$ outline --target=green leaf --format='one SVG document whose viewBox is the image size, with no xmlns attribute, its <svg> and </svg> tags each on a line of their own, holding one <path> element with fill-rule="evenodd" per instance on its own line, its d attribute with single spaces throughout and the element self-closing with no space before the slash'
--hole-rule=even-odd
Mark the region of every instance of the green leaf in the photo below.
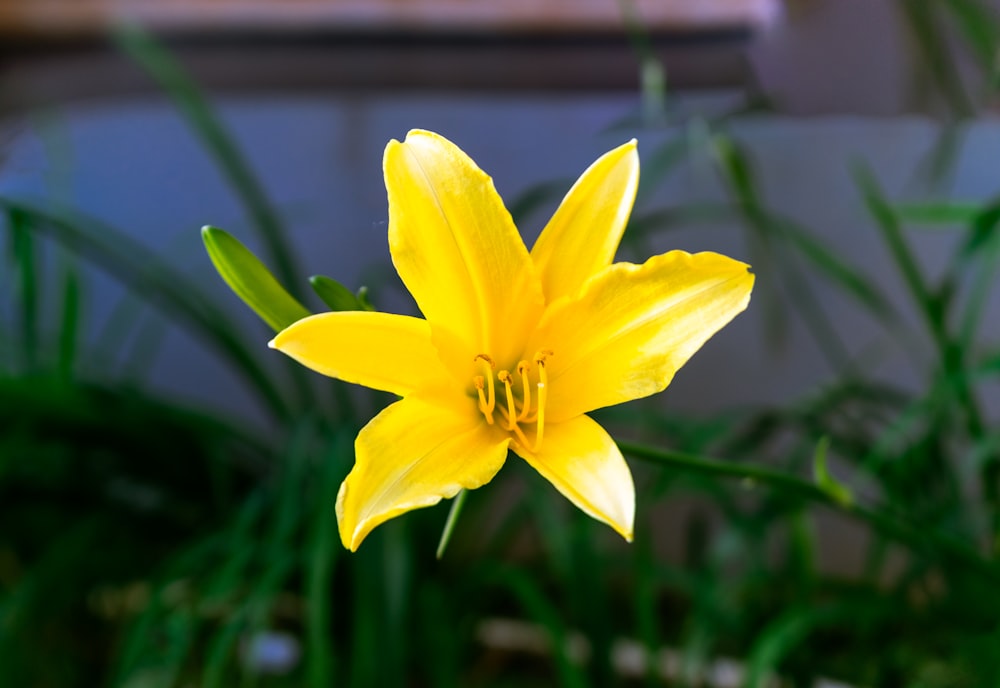
<svg viewBox="0 0 1000 688">
<path fill-rule="evenodd" d="M 207 252 L 221 277 L 240 298 L 276 331 L 280 331 L 295 322 L 310 315 L 309 311 L 284 289 L 259 259 L 239 241 L 221 229 L 207 226 L 202 229 L 202 236 Z"/>
<path fill-rule="evenodd" d="M 1000 31 L 996 14 L 986 5 L 973 0 L 952 0 L 942 4 L 942 9 L 952 14 L 956 25 L 964 40 L 964 46 L 968 48 L 970 53 L 974 54 L 983 69 L 988 72 L 992 72 L 996 69 L 995 60 Z"/>
<path fill-rule="evenodd" d="M 80 336 L 80 288 L 79 279 L 74 267 L 68 266 L 64 274 L 62 309 L 58 339 L 59 348 L 58 367 L 59 374 L 66 379 L 71 376 L 77 352 L 77 341 Z"/>
<path fill-rule="evenodd" d="M 316 274 L 308 279 L 314 291 L 325 304 L 333 311 L 352 311 L 365 310 L 358 298 L 346 287 L 332 278 Z"/>
<path fill-rule="evenodd" d="M 775 683 L 775 674 L 782 661 L 796 649 L 801 647 L 811 633 L 817 629 L 838 620 L 838 609 L 826 607 L 818 608 L 810 605 L 793 607 L 763 627 L 756 638 L 748 658 L 746 679 L 743 685 L 749 688 L 757 688 Z"/>
<path fill-rule="evenodd" d="M 213 109 L 197 84 L 167 50 L 156 41 L 154 37 L 135 24 L 119 24 L 112 33 L 111 38 L 120 50 L 139 65 L 163 90 L 184 117 L 194 134 L 199 138 L 239 197 L 265 246 L 270 259 L 274 261 L 277 273 L 283 281 L 292 285 L 298 273 L 292 248 L 288 242 L 277 213 L 241 150 Z"/>
<path fill-rule="evenodd" d="M 904 237 L 898 216 L 885 198 L 873 174 L 867 167 L 856 165 L 853 171 L 854 180 L 861 192 L 870 213 L 875 220 L 899 272 L 910 292 L 911 296 L 920 308 L 932 333 L 937 339 L 941 339 L 939 311 L 937 300 L 931 291 L 913 252 Z"/>
<path fill-rule="evenodd" d="M 719 164 L 727 179 L 735 195 L 740 202 L 752 207 L 757 207 L 759 203 L 759 196 L 755 185 L 753 172 L 745 151 L 733 138 L 724 134 L 716 134 L 712 140 L 714 152 Z"/>
<path fill-rule="evenodd" d="M 961 257 L 966 258 L 974 254 L 982 248 L 994 235 L 1000 222 L 1000 204 L 993 203 L 981 209 L 969 220 L 969 232 L 962 249 Z"/>
<path fill-rule="evenodd" d="M 636 206 L 641 206 L 659 190 L 659 185 L 665 181 L 671 173 L 687 160 L 693 146 L 690 136 L 679 136 L 662 144 L 643 160 L 636 201 Z M 688 131 L 698 131 L 698 126 L 693 123 L 688 127 Z"/>
<path fill-rule="evenodd" d="M 979 206 L 971 204 L 944 202 L 934 202 L 930 203 L 911 203 L 896 205 L 895 212 L 898 218 L 905 223 L 919 225 L 946 225 L 961 226 L 968 225 L 982 211 Z"/>
<path fill-rule="evenodd" d="M 290 411 L 281 391 L 264 372 L 242 338 L 237 334 L 238 329 L 225 312 L 218 309 L 181 274 L 163 262 L 159 256 L 113 227 L 81 213 L 43 207 L 27 201 L 0 196 L 0 209 L 6 212 L 17 211 L 29 217 L 33 227 L 106 272 L 127 287 L 130 293 L 141 298 L 194 333 L 202 336 L 224 356 L 260 394 L 261 398 L 278 417 L 287 417 Z"/>
<path fill-rule="evenodd" d="M 967 351 L 972 351 L 978 348 L 975 341 L 981 325 L 989 319 L 984 318 L 984 312 L 995 290 L 996 278 L 1000 265 L 1000 235 L 997 231 L 997 224 L 1000 219 L 1000 206 L 992 205 L 982 211 L 972 223 L 966 243 L 961 249 L 960 258 L 964 260 L 963 272 L 971 275 L 966 303 L 960 321 L 959 347 Z"/>
<path fill-rule="evenodd" d="M 361 286 L 356 293 L 356 297 L 363 310 L 373 312 L 376 310 L 374 306 L 368 298 L 369 290 L 367 286 Z"/>
<path fill-rule="evenodd" d="M 543 182 L 530 187 L 517 196 L 513 201 L 508 204 L 508 210 L 518 227 L 522 227 L 531 215 L 548 205 L 554 205 L 564 197 L 573 184 L 574 179 L 559 179 L 553 181 Z"/>
<path fill-rule="evenodd" d="M 780 231 L 782 237 L 808 261 L 859 303 L 864 306 L 876 317 L 895 321 L 897 317 L 892 306 L 870 280 L 837 255 L 835 251 L 794 222 L 773 215 L 769 218 L 773 229 Z"/>
<path fill-rule="evenodd" d="M 38 345 L 39 280 L 37 274 L 38 262 L 36 257 L 32 223 L 29 214 L 10 208 L 7 213 L 11 234 L 11 253 L 17 272 L 19 281 L 21 340 L 24 361 L 29 368 L 35 364 Z"/>
<path fill-rule="evenodd" d="M 351 440 L 348 434 L 338 433 L 331 443 L 324 461 L 319 465 L 317 510 L 311 520 L 309 544 L 305 553 L 304 582 L 307 604 L 305 621 L 306 651 L 305 655 L 307 675 L 311 686 L 326 686 L 334 684 L 334 661 L 332 619 L 335 600 L 332 583 L 336 561 L 341 551 L 336 522 L 327 511 L 330 505 L 335 503 L 339 487 L 344 476 L 344 466 L 351 458 Z"/>
<path fill-rule="evenodd" d="M 818 487 L 826 493 L 838 503 L 846 507 L 851 505 L 854 500 L 852 491 L 845 485 L 834 478 L 829 472 L 827 464 L 827 456 L 830 440 L 828 436 L 824 436 L 818 444 L 814 455 L 813 468 L 814 478 Z"/>
</svg>

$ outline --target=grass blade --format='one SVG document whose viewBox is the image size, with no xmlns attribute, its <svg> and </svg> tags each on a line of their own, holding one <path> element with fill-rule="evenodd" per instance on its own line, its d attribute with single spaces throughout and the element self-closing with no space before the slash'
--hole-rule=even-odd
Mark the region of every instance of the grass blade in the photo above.
<svg viewBox="0 0 1000 688">
<path fill-rule="evenodd" d="M 27 202 L 0 197 L 0 208 L 18 212 L 31 219 L 36 230 L 45 232 L 80 255 L 92 261 L 149 302 L 202 336 L 230 361 L 256 390 L 267 407 L 279 417 L 287 417 L 290 412 L 281 392 L 273 383 L 246 346 L 235 325 L 219 311 L 212 307 L 193 288 L 185 288 L 185 278 L 163 263 L 155 254 L 111 227 L 91 218 L 75 213 L 71 215 L 43 209 Z"/>
<path fill-rule="evenodd" d="M 970 224 L 981 211 L 981 206 L 971 204 L 940 202 L 933 202 L 931 203 L 910 203 L 895 206 L 895 215 L 902 221 L 908 224 L 936 226 L 940 225 L 963 226 Z"/>
<path fill-rule="evenodd" d="M 306 671 L 309 685 L 318 688 L 334 685 L 334 653 L 332 624 L 331 620 L 333 573 L 340 549 L 336 518 L 332 507 L 335 503 L 339 486 L 343 476 L 344 456 L 350 453 L 350 438 L 340 434 L 333 442 L 330 451 L 321 463 L 322 473 L 319 500 L 319 513 L 314 516 L 314 528 L 308 551 L 306 566 L 305 593 L 308 604 L 306 611 Z"/>
<path fill-rule="evenodd" d="M 59 376 L 67 380 L 71 377 L 76 358 L 80 319 L 80 287 L 79 280 L 76 270 L 68 264 L 64 273 L 62 305 L 58 338 L 58 353 L 57 368 Z"/>
<path fill-rule="evenodd" d="M 31 219 L 29 215 L 16 209 L 8 209 L 8 218 L 11 234 L 12 254 L 18 275 L 18 284 L 20 295 L 20 339 L 23 361 L 28 369 L 33 368 L 37 361 L 38 339 L 38 288 L 34 238 L 32 234 Z"/>
<path fill-rule="evenodd" d="M 176 60 L 145 31 L 133 24 L 117 27 L 113 37 L 119 48 L 145 70 L 167 94 L 186 118 L 192 129 L 212 155 L 247 209 L 252 221 L 274 262 L 279 279 L 285 284 L 291 285 L 293 295 L 300 297 L 294 286 L 299 273 L 290 247 L 285 239 L 280 221 L 242 153 L 210 106 L 197 84 L 188 76 Z"/>
</svg>

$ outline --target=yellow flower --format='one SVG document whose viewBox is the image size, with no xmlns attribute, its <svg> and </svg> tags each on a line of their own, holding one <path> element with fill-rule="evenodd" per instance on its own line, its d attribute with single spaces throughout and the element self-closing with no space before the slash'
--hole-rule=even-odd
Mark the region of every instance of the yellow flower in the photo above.
<svg viewBox="0 0 1000 688">
<path fill-rule="evenodd" d="M 678 368 L 712 335 L 746 307 L 754 279 L 747 265 L 717 254 L 674 251 L 651 258 L 642 265 L 612 262 L 636 194 L 639 162 L 634 139 L 602 156 L 577 180 L 531 250 L 527 250 L 489 177 L 456 145 L 432 132 L 411 131 L 404 142 L 389 141 L 383 162 L 389 208 L 389 246 L 394 265 L 426 319 L 375 312 L 332 312 L 304 318 L 278 334 L 270 345 L 319 373 L 402 396 L 363 427 L 356 440 L 356 464 L 340 488 L 336 507 L 342 542 L 354 551 L 373 528 L 408 510 L 428 506 L 491 481 L 512 449 L 586 513 L 632 540 L 635 496 L 631 473 L 614 441 L 586 412 L 663 391 Z"/>
</svg>

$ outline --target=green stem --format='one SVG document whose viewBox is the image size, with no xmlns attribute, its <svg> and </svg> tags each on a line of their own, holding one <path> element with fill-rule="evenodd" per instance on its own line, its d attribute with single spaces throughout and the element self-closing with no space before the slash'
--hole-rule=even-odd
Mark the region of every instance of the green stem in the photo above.
<svg viewBox="0 0 1000 688">
<path fill-rule="evenodd" d="M 954 380 L 955 399 L 965 412 L 966 427 L 970 437 L 978 443 L 985 434 L 983 416 L 973 390 L 964 371 L 965 363 L 962 347 L 949 335 L 943 299 L 931 291 L 919 265 L 904 237 L 900 223 L 895 211 L 886 201 L 873 175 L 863 167 L 857 174 L 867 205 L 874 216 L 895 262 L 913 298 L 918 304 L 928 330 L 937 350 L 944 379 Z M 983 462 L 981 476 L 983 496 L 991 511 L 991 537 L 996 540 L 1000 531 L 1000 457 L 993 455 Z"/>
<path fill-rule="evenodd" d="M 632 457 L 666 467 L 708 475 L 745 480 L 777 488 L 811 502 L 828 506 L 865 522 L 884 535 L 907 546 L 913 551 L 925 553 L 930 547 L 965 565 L 987 578 L 1000 581 L 1000 569 L 952 536 L 914 524 L 900 517 L 854 503 L 847 503 L 809 481 L 787 473 L 759 466 L 732 462 L 619 441 L 620 450 Z"/>
<path fill-rule="evenodd" d="M 860 169 L 858 174 L 868 207 L 875 217 L 892 256 L 913 298 L 918 304 L 928 330 L 937 349 L 945 374 L 954 375 L 958 383 L 956 393 L 966 409 L 970 434 L 975 438 L 983 436 L 983 422 L 978 406 L 962 372 L 961 352 L 954 346 L 948 333 L 941 301 L 930 289 L 917 261 L 905 239 L 896 213 L 885 201 L 875 179 L 867 169 Z"/>
<path fill-rule="evenodd" d="M 443 556 L 452 535 L 460 514 L 463 508 L 469 491 L 463 489 L 459 491 L 452 503 L 436 552 L 436 557 L 439 561 Z"/>
</svg>

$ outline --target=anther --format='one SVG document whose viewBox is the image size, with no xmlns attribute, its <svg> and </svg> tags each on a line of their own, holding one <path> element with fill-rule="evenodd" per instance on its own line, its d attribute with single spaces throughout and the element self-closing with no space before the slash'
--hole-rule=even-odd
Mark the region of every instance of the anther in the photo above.
<svg viewBox="0 0 1000 688">
<path fill-rule="evenodd" d="M 541 366 L 543 366 L 545 362 L 548 357 L 554 355 L 553 351 L 548 349 L 544 349 L 539 351 L 535 353 L 534 359 L 535 363 Z"/>
<path fill-rule="evenodd" d="M 505 385 L 507 404 L 507 410 L 508 430 L 513 430 L 517 425 L 517 415 L 512 388 L 512 383 L 513 379 L 510 373 L 506 370 L 501 370 L 496 377 Z"/>
</svg>

